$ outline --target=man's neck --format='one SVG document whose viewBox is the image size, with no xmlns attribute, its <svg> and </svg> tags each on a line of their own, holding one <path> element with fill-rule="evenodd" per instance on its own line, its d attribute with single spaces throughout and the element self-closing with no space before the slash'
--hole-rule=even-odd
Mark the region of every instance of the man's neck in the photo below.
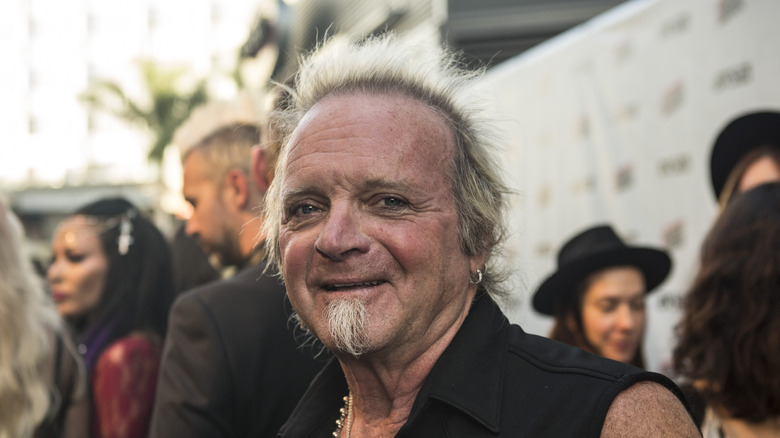
<svg viewBox="0 0 780 438">
<path fill-rule="evenodd" d="M 459 330 L 468 313 L 468 307 L 454 323 L 423 352 L 405 357 L 403 353 L 369 354 L 356 358 L 349 356 L 338 357 L 352 396 L 353 407 L 352 412 L 353 418 L 349 419 L 352 424 L 351 438 L 366 437 L 394 436 L 406 422 L 419 392 L 433 367 Z"/>
</svg>

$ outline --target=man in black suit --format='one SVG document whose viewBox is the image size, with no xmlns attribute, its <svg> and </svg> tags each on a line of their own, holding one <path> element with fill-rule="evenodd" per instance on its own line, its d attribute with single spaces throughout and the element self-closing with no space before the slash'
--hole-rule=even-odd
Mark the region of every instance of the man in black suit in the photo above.
<svg viewBox="0 0 780 438">
<path fill-rule="evenodd" d="M 196 237 L 204 249 L 223 266 L 236 266 L 237 274 L 231 278 L 206 284 L 180 296 L 172 308 L 162 361 L 150 434 L 154 438 L 187 437 L 242 437 L 273 436 L 284 422 L 323 363 L 315 360 L 312 350 L 301 348 L 294 338 L 293 325 L 288 323 L 291 308 L 285 298 L 284 288 L 272 272 L 265 273 L 266 263 L 258 237 L 263 223 L 256 210 L 268 186 L 275 154 L 273 150 L 258 148 L 257 126 L 237 124 L 219 128 L 183 153 L 184 182 L 182 192 L 193 208 L 193 213 L 186 226 L 187 233 Z"/>
</svg>

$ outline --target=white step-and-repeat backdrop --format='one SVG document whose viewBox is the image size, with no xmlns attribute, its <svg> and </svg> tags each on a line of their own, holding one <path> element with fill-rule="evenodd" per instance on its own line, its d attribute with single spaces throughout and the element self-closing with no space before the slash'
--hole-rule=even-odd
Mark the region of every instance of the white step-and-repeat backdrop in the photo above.
<svg viewBox="0 0 780 438">
<path fill-rule="evenodd" d="M 514 267 L 514 301 L 505 306 L 510 318 L 532 333 L 546 335 L 552 321 L 535 313 L 529 299 L 540 282 L 555 269 L 558 247 L 572 235 L 596 223 L 608 222 L 631 244 L 668 248 L 674 263 L 669 279 L 648 299 L 648 328 L 645 345 L 649 369 L 665 372 L 674 340 L 673 329 L 679 317 L 681 299 L 696 270 L 699 245 L 718 211 L 709 180 L 709 158 L 712 141 L 729 120 L 748 111 L 780 108 L 780 0 L 642 0 L 628 3 L 492 69 L 480 83 L 493 121 L 502 139 L 504 169 L 517 195 L 512 200 L 512 234 L 507 245 L 508 262 Z"/>
</svg>

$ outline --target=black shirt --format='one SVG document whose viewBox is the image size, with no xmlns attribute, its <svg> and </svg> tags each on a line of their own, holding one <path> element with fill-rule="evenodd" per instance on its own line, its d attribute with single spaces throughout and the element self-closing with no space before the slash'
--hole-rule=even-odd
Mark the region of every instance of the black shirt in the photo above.
<svg viewBox="0 0 780 438">
<path fill-rule="evenodd" d="M 418 394 L 406 424 L 398 432 L 397 437 L 534 437 L 599 436 L 608 409 L 618 393 L 639 381 L 655 381 L 667 387 L 682 401 L 679 390 L 668 378 L 629 365 L 599 357 L 568 345 L 526 333 L 517 325 L 510 324 L 494 301 L 486 294 L 476 299 L 463 325 L 433 368 Z M 332 433 L 348 389 L 339 362 L 333 358 L 315 379 L 278 435 L 282 437 L 327 437 Z"/>
</svg>

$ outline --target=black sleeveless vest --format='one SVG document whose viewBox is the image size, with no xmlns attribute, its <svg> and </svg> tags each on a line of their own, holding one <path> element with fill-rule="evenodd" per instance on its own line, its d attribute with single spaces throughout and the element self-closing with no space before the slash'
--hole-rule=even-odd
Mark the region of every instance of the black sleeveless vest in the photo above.
<svg viewBox="0 0 780 438">
<path fill-rule="evenodd" d="M 598 437 L 612 401 L 622 390 L 639 381 L 655 381 L 667 387 L 685 404 L 677 387 L 666 377 L 628 365 L 596 356 L 579 349 L 545 338 L 525 333 L 519 326 L 510 324 L 497 305 L 490 297 L 484 295 L 476 299 L 463 325 L 447 349 L 437 362 L 420 391 L 407 421 L 398 433 L 397 437 Z M 324 437 L 333 431 L 347 388 L 339 363 L 334 359 L 315 379 L 279 435 L 285 437 Z"/>
</svg>

